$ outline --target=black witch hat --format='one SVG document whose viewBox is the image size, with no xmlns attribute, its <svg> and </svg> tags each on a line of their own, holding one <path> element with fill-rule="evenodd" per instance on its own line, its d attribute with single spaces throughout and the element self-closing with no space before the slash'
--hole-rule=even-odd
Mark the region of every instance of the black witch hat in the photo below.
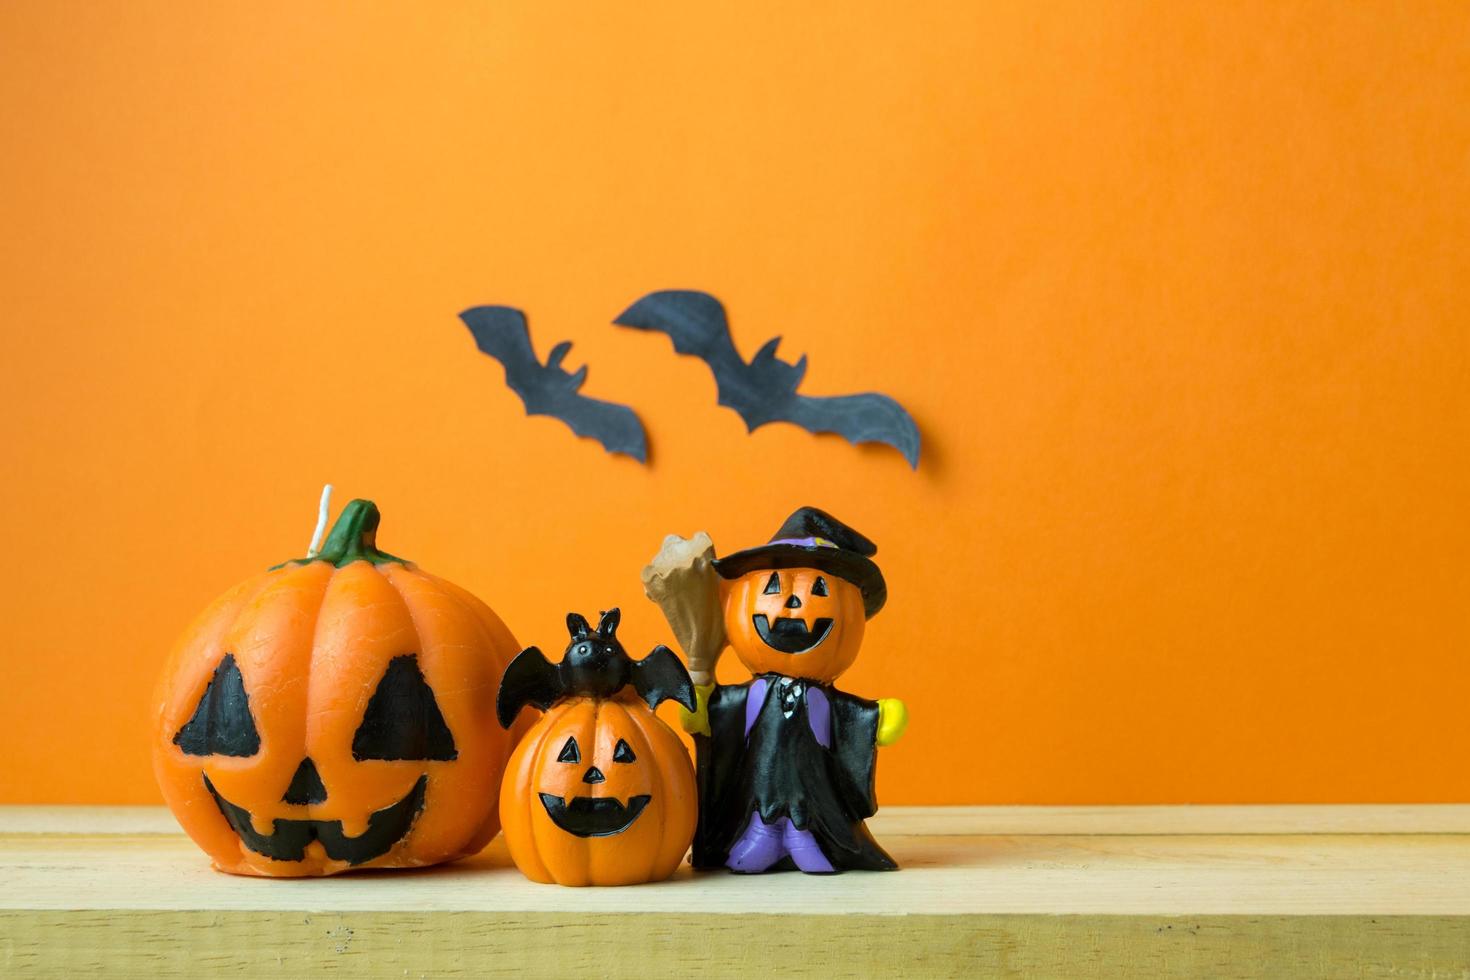
<svg viewBox="0 0 1470 980">
<path fill-rule="evenodd" d="M 880 611 L 887 599 L 886 584 L 880 570 L 871 557 L 876 554 L 877 546 L 865 536 L 824 511 L 811 507 L 802 507 L 790 515 L 767 544 L 743 550 L 714 561 L 713 566 L 723 578 L 734 579 L 756 570 L 791 568 L 815 568 L 834 575 L 859 587 L 863 596 L 866 618 L 871 618 Z"/>
</svg>

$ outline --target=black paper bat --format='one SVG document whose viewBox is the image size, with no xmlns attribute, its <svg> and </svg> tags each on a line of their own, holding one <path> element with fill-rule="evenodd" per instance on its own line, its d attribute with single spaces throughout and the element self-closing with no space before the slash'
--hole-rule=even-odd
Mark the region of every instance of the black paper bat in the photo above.
<svg viewBox="0 0 1470 980">
<path fill-rule="evenodd" d="M 669 648 L 659 644 L 640 662 L 630 659 L 615 634 L 621 616 L 616 607 L 604 613 L 595 632 L 581 614 L 569 613 L 566 620 L 571 639 L 560 664 L 551 664 L 536 646 L 527 648 L 511 661 L 503 675 L 497 697 L 497 717 L 502 727 L 509 728 L 524 705 L 530 703 L 543 710 L 565 697 L 578 696 L 609 698 L 630 684 L 651 709 L 671 698 L 694 712 L 696 705 L 692 682 L 683 664 Z"/>
<path fill-rule="evenodd" d="M 507 385 L 521 397 L 528 415 L 547 415 L 563 421 L 579 436 L 595 438 L 610 452 L 626 454 L 646 464 L 647 450 L 645 432 L 639 419 L 630 407 L 586 397 L 578 393 L 588 373 L 585 365 L 572 375 L 561 368 L 561 362 L 573 344 L 566 340 L 553 347 L 544 366 L 535 356 L 524 315 L 517 309 L 501 306 L 478 306 L 458 314 L 473 335 L 478 349 L 503 364 Z"/>
<path fill-rule="evenodd" d="M 747 364 L 739 354 L 731 338 L 724 308 L 717 298 L 698 291 L 670 290 L 649 293 L 616 318 L 615 324 L 669 334 L 678 353 L 700 357 L 709 367 L 717 384 L 719 404 L 736 410 L 750 431 L 777 420 L 791 422 L 813 432 L 837 433 L 853 443 L 880 442 L 897 448 L 915 469 L 919 463 L 920 437 L 915 422 L 893 398 L 876 393 L 823 397 L 804 396 L 796 391 L 806 371 L 806 356 L 793 365 L 776 357 L 779 336 L 768 341 Z"/>
</svg>

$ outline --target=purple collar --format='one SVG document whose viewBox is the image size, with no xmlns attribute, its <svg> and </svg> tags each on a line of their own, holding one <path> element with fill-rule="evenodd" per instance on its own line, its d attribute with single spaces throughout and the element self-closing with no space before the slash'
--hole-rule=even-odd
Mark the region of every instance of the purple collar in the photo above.
<svg viewBox="0 0 1470 980">
<path fill-rule="evenodd" d="M 831 719 L 830 702 L 820 685 L 809 681 L 797 681 L 805 685 L 804 697 L 809 725 L 815 738 L 824 748 L 831 749 Z M 777 675 L 766 675 L 753 679 L 747 693 L 744 734 L 747 739 L 765 704 L 772 678 L 794 680 Z"/>
</svg>

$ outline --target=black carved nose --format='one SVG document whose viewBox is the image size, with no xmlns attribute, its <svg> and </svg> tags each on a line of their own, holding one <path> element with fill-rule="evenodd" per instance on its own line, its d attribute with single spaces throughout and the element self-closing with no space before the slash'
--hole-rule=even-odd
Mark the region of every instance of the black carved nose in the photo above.
<svg viewBox="0 0 1470 980">
<path fill-rule="evenodd" d="M 327 801 L 327 791 L 312 760 L 307 756 L 299 765 L 283 797 L 283 802 L 295 805 L 317 804 Z"/>
<path fill-rule="evenodd" d="M 605 782 L 605 775 L 595 766 L 590 766 L 582 778 L 583 783 L 593 784 Z"/>
<path fill-rule="evenodd" d="M 802 607 L 802 601 L 797 595 L 792 594 L 785 604 L 785 608 L 795 609 Z"/>
</svg>

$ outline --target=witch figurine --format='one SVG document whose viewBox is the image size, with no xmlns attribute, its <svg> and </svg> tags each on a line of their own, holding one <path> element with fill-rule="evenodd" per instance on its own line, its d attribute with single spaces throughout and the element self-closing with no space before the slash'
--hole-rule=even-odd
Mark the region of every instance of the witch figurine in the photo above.
<svg viewBox="0 0 1470 980">
<path fill-rule="evenodd" d="M 838 690 L 832 683 L 856 660 L 867 622 L 886 601 L 886 584 L 873 558 L 877 547 L 862 534 L 821 510 L 806 506 L 794 512 L 766 544 L 716 559 L 708 536 L 702 533 L 687 541 L 671 535 L 643 575 L 646 591 L 661 606 L 690 661 L 696 689 L 697 710 L 680 712 L 684 727 L 695 736 L 700 810 L 691 859 L 696 868 L 724 867 L 741 874 L 794 868 L 809 873 L 894 869 L 898 866 L 873 838 L 863 822 L 877 810 L 874 787 L 877 748 L 897 741 L 907 724 L 906 708 L 898 699 L 867 700 Z M 727 643 L 754 676 L 745 684 L 715 684 L 713 663 Z"/>
</svg>

